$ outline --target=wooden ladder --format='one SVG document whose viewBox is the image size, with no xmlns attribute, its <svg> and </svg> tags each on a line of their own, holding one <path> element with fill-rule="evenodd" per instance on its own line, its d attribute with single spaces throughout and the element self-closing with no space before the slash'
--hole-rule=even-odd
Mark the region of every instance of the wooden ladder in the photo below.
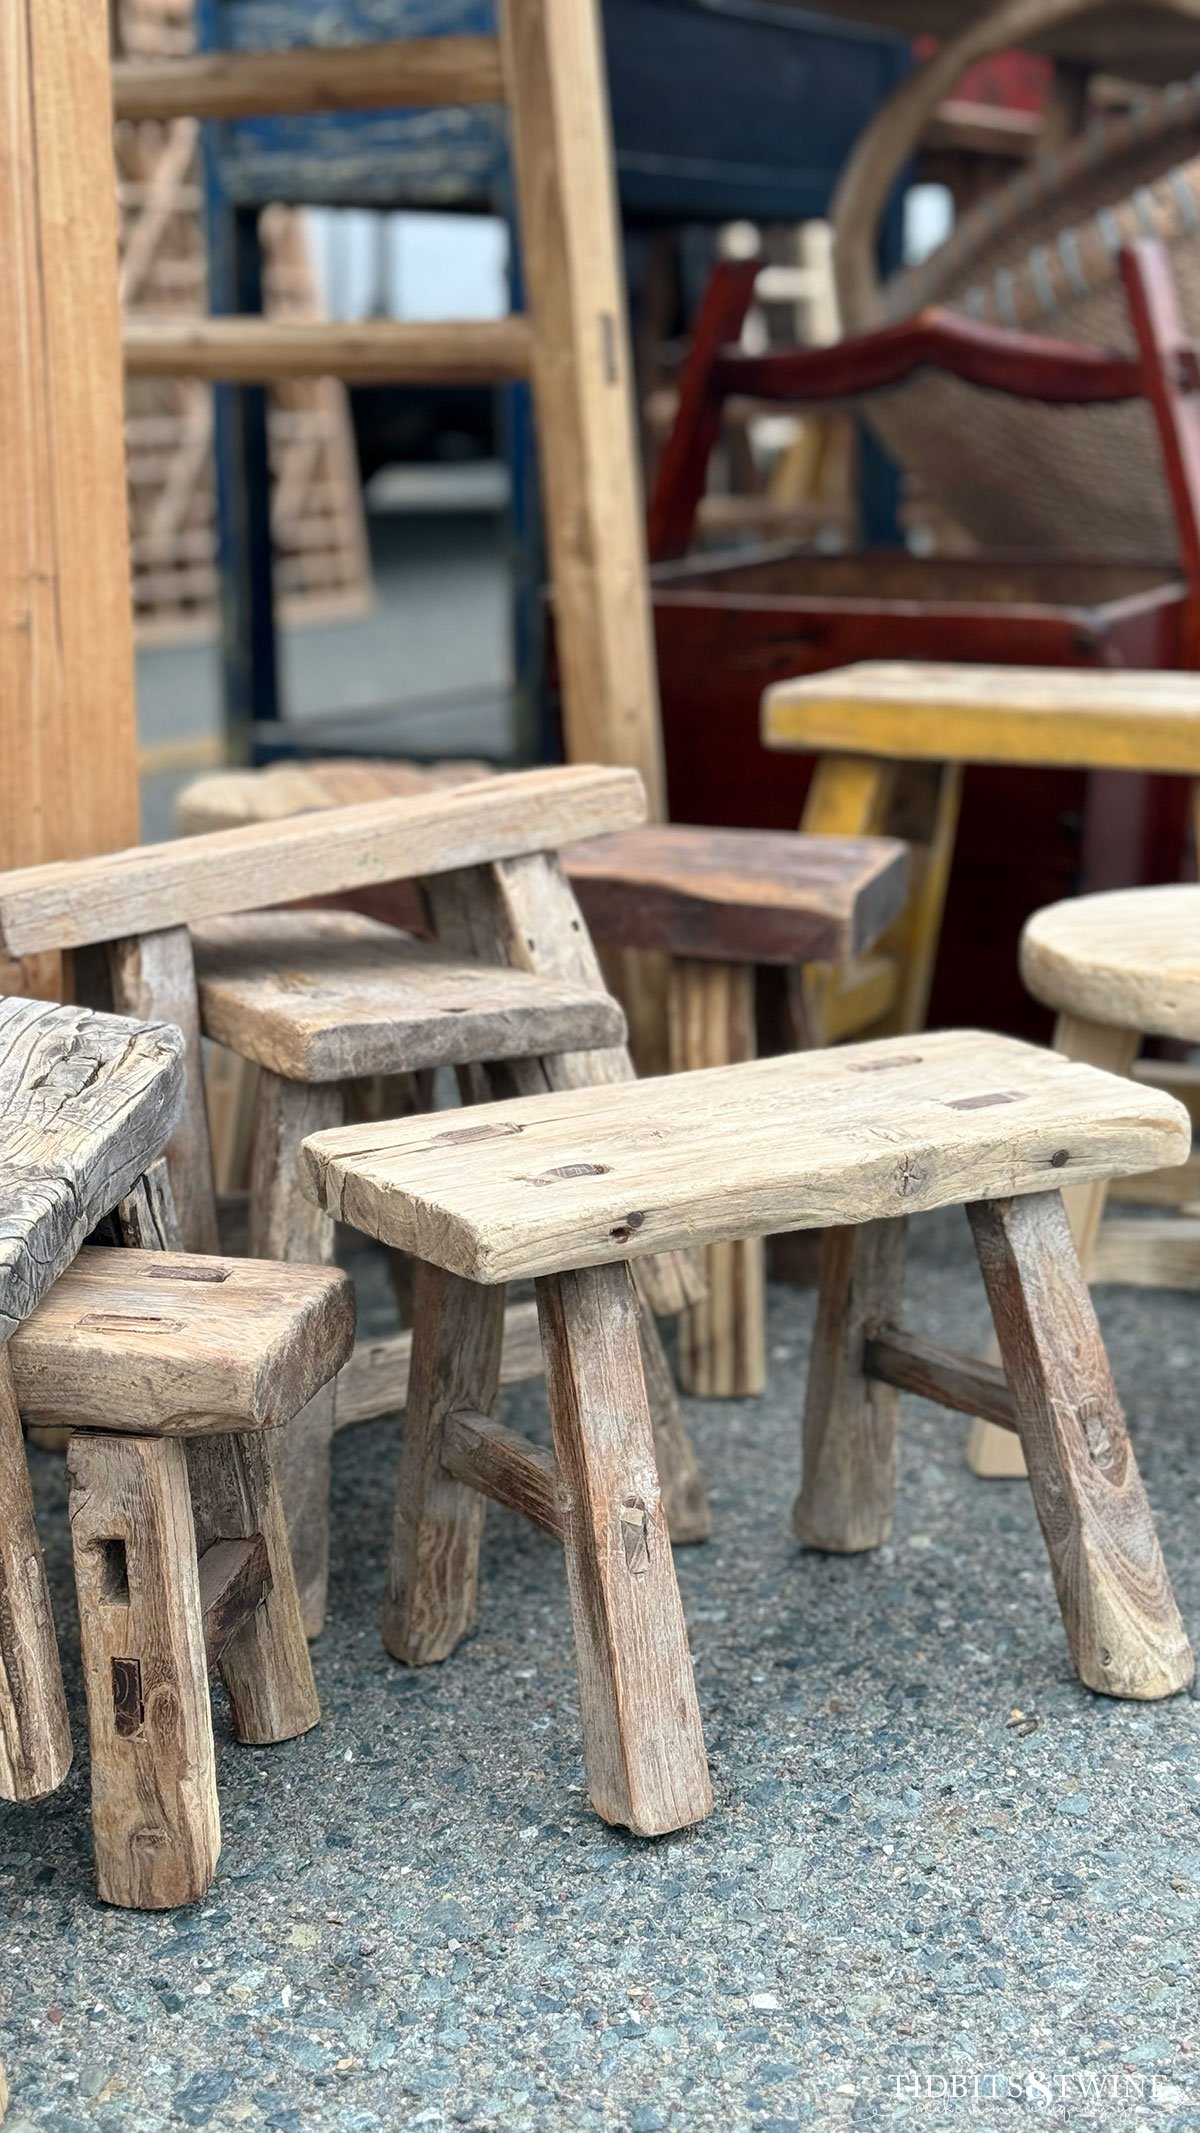
<svg viewBox="0 0 1200 2133">
<path fill-rule="evenodd" d="M 634 766 L 643 778 L 653 816 L 664 815 L 665 794 L 615 185 L 608 127 L 604 64 L 596 0 L 499 0 L 499 36 L 448 36 L 338 48 L 225 53 L 114 67 L 114 106 L 119 119 L 223 119 L 355 109 L 503 104 L 508 106 L 526 311 L 500 320 L 444 323 L 375 321 L 355 325 L 228 316 L 198 322 L 139 318 L 125 324 L 125 362 L 130 376 L 187 376 L 249 385 L 331 375 L 349 382 L 459 383 L 529 378 L 533 391 L 569 760 Z"/>
</svg>

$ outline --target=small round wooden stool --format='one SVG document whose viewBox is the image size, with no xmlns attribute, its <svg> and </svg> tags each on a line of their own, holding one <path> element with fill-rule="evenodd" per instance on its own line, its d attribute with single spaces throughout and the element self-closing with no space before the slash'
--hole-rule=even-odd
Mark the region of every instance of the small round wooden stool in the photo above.
<svg viewBox="0 0 1200 2133">
<path fill-rule="evenodd" d="M 1132 1074 L 1145 1038 L 1154 1036 L 1200 1043 L 1200 884 L 1130 889 L 1072 899 L 1037 912 L 1025 926 L 1020 953 L 1021 976 L 1033 996 L 1058 1013 L 1054 1047 L 1069 1058 L 1125 1074 Z M 1181 1167 L 1131 1179 L 1114 1188 L 1106 1180 L 1066 1190 L 1063 1197 L 1088 1281 L 1200 1290 L 1200 1162 L 1195 1155 Z M 1021 1472 L 1018 1446 L 981 1422 L 972 1439 L 971 1463 L 984 1476 Z M 1104 1219 L 1109 1196 L 1165 1210 L 1154 1219 Z M 1186 1097 L 1189 1072 L 1193 1087 L 1200 1086 L 1194 1070 L 1174 1068 L 1167 1071 L 1171 1087 Z"/>
</svg>

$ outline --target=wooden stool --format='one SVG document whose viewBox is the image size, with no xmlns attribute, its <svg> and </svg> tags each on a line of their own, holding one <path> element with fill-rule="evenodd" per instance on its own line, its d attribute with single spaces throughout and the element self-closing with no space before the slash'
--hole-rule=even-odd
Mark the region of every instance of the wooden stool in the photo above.
<svg viewBox="0 0 1200 2133">
<path fill-rule="evenodd" d="M 1021 944 L 1021 973 L 1029 992 L 1058 1015 L 1053 1045 L 1061 1054 L 1131 1075 L 1146 1036 L 1200 1042 L 1200 885 L 1139 888 L 1073 899 L 1037 912 L 1026 925 Z M 1111 1196 L 1175 1211 L 1150 1219 L 1103 1219 L 1111 1188 L 1105 1179 L 1063 1195 L 1079 1255 L 1090 1282 L 1200 1290 L 1200 1163 L 1194 1155 L 1180 1167 L 1130 1181 Z M 983 1421 L 972 1435 L 971 1464 L 986 1479 L 1024 1471 Z M 1143 1071 L 1154 1077 L 1159 1070 L 1149 1062 Z M 1174 1084 L 1179 1070 L 1164 1068 Z"/>
<path fill-rule="evenodd" d="M 1193 674 L 893 662 L 864 664 L 773 685 L 763 699 L 763 739 L 769 747 L 815 754 L 819 759 L 802 820 L 807 831 L 865 835 L 895 828 L 918 846 L 908 910 L 887 943 L 901 966 L 895 1003 L 871 1023 L 873 1033 L 918 1030 L 925 1020 L 956 836 L 963 766 L 980 764 L 1176 773 L 1193 778 L 1200 770 L 1200 678 Z"/>
<path fill-rule="evenodd" d="M 288 1182 L 300 1133 L 341 1116 L 337 1080 L 404 1057 L 461 1060 L 473 1031 L 506 1092 L 620 1082 L 634 1075 L 619 1015 L 555 853 L 562 843 L 644 821 L 645 796 L 634 772 L 579 767 L 501 776 L 345 808 L 317 819 L 304 816 L 0 876 L 0 950 L 23 955 L 40 946 L 105 952 L 76 954 L 77 980 L 91 998 L 177 1024 L 186 1041 L 188 1102 L 166 1151 L 183 1248 L 212 1253 L 220 1245 L 201 1052 L 201 1016 L 191 932 L 209 926 L 207 992 L 215 1023 L 228 1036 L 254 1028 L 254 1046 L 268 1061 L 260 1118 L 257 1247 L 268 1256 L 324 1260 L 330 1228 Z M 708 1504 L 651 1313 L 672 1316 L 699 1299 L 704 1285 L 685 1255 L 648 1259 L 639 1276 L 652 1362 L 658 1454 L 677 1536 L 699 1538 L 708 1530 Z M 310 1635 L 323 1623 L 328 1570 L 328 1476 L 336 1397 L 330 1385 L 288 1434 L 297 1451 L 283 1475 L 294 1561 Z M 302 968 L 287 917 L 212 929 L 212 921 L 302 899 L 377 888 L 418 881 L 442 957 L 410 941 L 401 949 L 352 921 L 354 980 L 343 983 L 347 922 L 309 913 L 313 959 Z M 398 1375 L 369 1369 L 357 1374 L 355 1407 Z M 262 960 L 277 947 L 288 959 L 276 981 Z M 387 1035 L 393 987 L 398 1036 Z M 462 965 L 490 965 L 486 979 Z"/>
<path fill-rule="evenodd" d="M 345 1276 L 322 1268 L 93 1247 L 80 1255 L 8 1343 L 17 1403 L 24 1420 L 68 1429 L 71 1526 L 89 1725 L 97 1893 L 106 1902 L 152 1910 L 196 1901 L 212 1881 L 221 1842 L 207 1668 L 220 1667 L 238 1739 L 258 1744 L 291 1738 L 318 1723 L 319 1709 L 265 1433 L 298 1413 L 347 1359 L 354 1336 L 353 1289 Z"/>
<path fill-rule="evenodd" d="M 53 1620 L 36 1526 L 10 1355 L 11 1338 L 73 1258 L 89 1232 L 156 1159 L 182 1107 L 184 1092 L 183 1042 L 178 1032 L 163 1025 L 141 1027 L 72 1007 L 0 996 L 0 1423 L 0 1798 L 27 1801 L 52 1793 L 68 1774 L 72 1748 Z"/>
<path fill-rule="evenodd" d="M 1184 1161 L 1190 1122 L 1173 1099 L 1011 1040 L 942 1032 L 926 1038 L 784 1057 L 656 1080 L 501 1102 L 465 1114 L 455 1134 L 427 1115 L 316 1135 L 304 1145 L 309 1186 L 326 1211 L 423 1261 L 384 1628 L 388 1649 L 411 1664 L 446 1658 L 474 1620 L 484 1495 L 521 1510 L 563 1542 L 577 1648 L 585 1756 L 591 1797 L 602 1818 L 653 1835 L 703 1819 L 712 1803 L 695 1689 L 655 1467 L 629 1263 L 641 1254 L 782 1229 L 830 1226 L 804 1425 L 804 1481 L 795 1526 L 807 1545 L 848 1553 L 880 1544 L 891 1524 L 897 1384 L 912 1383 L 947 1406 L 986 1411 L 1021 1434 L 1076 1670 L 1087 1685 L 1108 1694 L 1152 1698 L 1183 1688 L 1194 1670 L 1057 1188 Z M 1008 1375 L 897 1331 L 906 1214 L 966 1202 Z M 506 1281 L 535 1278 L 551 1406 L 552 1455 L 494 1422 Z"/>
</svg>

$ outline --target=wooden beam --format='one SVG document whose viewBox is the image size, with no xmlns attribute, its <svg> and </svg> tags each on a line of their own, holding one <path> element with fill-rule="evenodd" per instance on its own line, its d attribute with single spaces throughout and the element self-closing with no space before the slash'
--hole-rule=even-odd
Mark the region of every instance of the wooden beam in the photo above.
<svg viewBox="0 0 1200 2133">
<path fill-rule="evenodd" d="M 445 322 L 374 320 L 348 324 L 319 320 L 261 318 L 253 316 L 177 319 L 130 316 L 124 326 L 124 368 L 128 377 L 185 377 L 242 384 L 303 380 L 331 376 L 348 383 L 478 384 L 526 378 L 531 368 L 531 337 L 525 317 L 514 315 L 498 319 Z"/>
<path fill-rule="evenodd" d="M 402 1411 L 407 1401 L 413 1335 L 411 1329 L 376 1340 L 359 1342 L 337 1381 L 335 1430 Z M 500 1378 L 501 1385 L 519 1383 L 541 1376 L 543 1366 L 536 1306 L 533 1302 L 509 1306 L 505 1318 Z"/>
<path fill-rule="evenodd" d="M 118 62 L 113 68 L 113 112 L 116 120 L 232 119 L 351 110 L 418 108 L 502 103 L 504 92 L 498 42 L 491 36 L 437 36 L 338 47 L 320 46 L 265 52 L 208 52 L 173 60 Z"/>
<path fill-rule="evenodd" d="M 944 1347 L 921 1336 L 889 1328 L 870 1337 L 866 1341 L 864 1375 L 970 1416 L 980 1416 L 1009 1432 L 1017 1431 L 1015 1406 L 1003 1372 L 998 1367 Z"/>
<path fill-rule="evenodd" d="M 227 1644 L 251 1618 L 271 1587 L 271 1575 L 266 1541 L 260 1533 L 246 1539 L 217 1541 L 203 1553 L 198 1564 L 201 1610 L 206 1656 L 210 1668 L 216 1664 Z"/>
<path fill-rule="evenodd" d="M 564 1528 L 553 1452 L 535 1444 L 488 1417 L 472 1411 L 456 1410 L 444 1418 L 441 1463 L 447 1473 L 497 1502 L 521 1513 L 561 1542 Z"/>
<path fill-rule="evenodd" d="M 126 505 L 116 219 L 109 100 L 107 10 L 99 0 L 43 0 L 0 7 L 0 310 L 0 426 L 5 473 L 0 491 L 0 667 L 4 676 L 4 710 L 0 725 L 0 867 L 13 868 L 134 841 L 138 827 L 132 621 Z M 0 990 L 62 996 L 58 955 L 38 967 L 0 971 Z"/>
</svg>

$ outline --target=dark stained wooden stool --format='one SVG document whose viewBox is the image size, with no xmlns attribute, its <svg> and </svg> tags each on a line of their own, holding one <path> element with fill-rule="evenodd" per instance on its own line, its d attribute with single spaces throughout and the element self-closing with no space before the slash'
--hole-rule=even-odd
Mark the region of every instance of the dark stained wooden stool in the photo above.
<svg viewBox="0 0 1200 2133">
<path fill-rule="evenodd" d="M 592 1801 L 603 1819 L 654 1835 L 703 1819 L 712 1805 L 699 1712 L 655 1464 L 630 1265 L 642 1254 L 794 1227 L 826 1229 L 824 1270 L 804 1419 L 804 1471 L 794 1526 L 807 1546 L 848 1554 L 880 1545 L 891 1529 L 898 1385 L 909 1384 L 948 1407 L 986 1413 L 1020 1433 L 1076 1671 L 1087 1685 L 1109 1695 L 1161 1698 L 1192 1680 L 1193 1658 L 1175 1603 L 1058 1187 L 1184 1162 L 1192 1141 L 1187 1113 L 1170 1097 L 1010 1039 L 947 1031 L 637 1082 L 501 1101 L 462 1114 L 453 1133 L 430 1115 L 319 1134 L 304 1145 L 309 1187 L 327 1212 L 419 1258 L 418 1311 L 384 1620 L 387 1649 L 412 1665 L 445 1658 L 474 1623 L 484 1496 L 522 1511 L 563 1543 L 576 1642 L 585 1758 Z M 900 1329 L 906 1216 L 944 1205 L 966 1205 L 1005 1366 L 994 1370 Z M 551 1408 L 552 1454 L 494 1421 L 507 1281 L 534 1278 Z"/>
</svg>

